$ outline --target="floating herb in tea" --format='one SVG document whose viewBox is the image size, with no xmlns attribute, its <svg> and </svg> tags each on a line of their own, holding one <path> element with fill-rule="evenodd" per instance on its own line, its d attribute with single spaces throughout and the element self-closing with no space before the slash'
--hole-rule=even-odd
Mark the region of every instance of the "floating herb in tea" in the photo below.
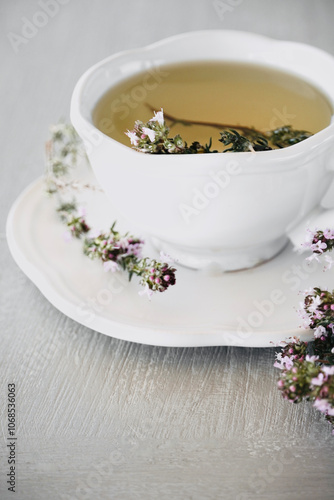
<svg viewBox="0 0 334 500">
<path fill-rule="evenodd" d="M 212 137 L 204 146 L 197 141 L 195 141 L 188 146 L 187 142 L 178 134 L 170 138 L 170 128 L 166 124 L 163 110 L 158 112 L 154 112 L 154 116 L 146 124 L 137 119 L 133 130 L 125 132 L 131 142 L 133 148 L 140 152 L 158 154 L 180 154 L 215 153 L 220 151 L 212 149 Z M 225 130 L 220 133 L 221 137 L 219 140 L 223 145 L 229 147 L 222 150 L 223 153 L 230 152 L 250 152 L 265 151 L 283 148 L 301 142 L 312 135 L 310 132 L 294 130 L 291 126 L 286 126 L 264 133 L 262 133 L 254 129 L 247 129 L 244 127 L 236 127 L 243 131 L 244 135 L 241 135 L 236 129 Z M 173 119 L 179 121 L 183 120 Z"/>
<path fill-rule="evenodd" d="M 280 131 L 278 143 L 272 143 L 265 133 L 287 127 L 297 131 L 304 130 L 314 134 L 330 124 L 334 109 L 326 96 L 316 87 L 307 81 L 291 73 L 260 64 L 216 61 L 194 61 L 152 67 L 128 77 L 123 73 L 122 80 L 110 87 L 97 103 L 93 112 L 93 121 L 97 128 L 117 141 L 131 146 L 123 131 L 133 130 L 133 126 L 138 117 L 146 124 L 153 115 L 153 110 L 163 108 L 165 121 L 170 130 L 170 137 L 180 136 L 185 144 L 191 145 L 196 142 L 204 146 L 212 138 L 211 149 L 222 151 L 222 146 L 220 132 L 235 130 L 242 136 L 251 141 L 265 138 L 271 147 L 286 147 L 293 139 L 290 135 L 286 144 Z M 134 67 L 130 66 L 123 69 L 132 71 Z"/>
</svg>

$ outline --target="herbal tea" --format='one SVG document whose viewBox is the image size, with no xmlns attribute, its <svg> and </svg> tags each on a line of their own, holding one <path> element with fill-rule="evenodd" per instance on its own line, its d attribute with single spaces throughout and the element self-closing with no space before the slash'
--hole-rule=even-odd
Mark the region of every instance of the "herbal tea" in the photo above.
<svg viewBox="0 0 334 500">
<path fill-rule="evenodd" d="M 208 62 L 194 62 L 168 65 L 142 72 L 115 85 L 97 103 L 93 115 L 94 124 L 105 134 L 130 147 L 130 143 L 124 132 L 132 129 L 136 120 L 147 121 L 152 117 L 153 111 L 163 108 L 165 120 L 170 129 L 170 136 L 180 134 L 190 145 L 194 140 L 204 144 L 212 137 L 214 148 L 222 151 L 219 130 L 242 127 L 255 128 L 263 133 L 289 124 L 295 129 L 316 133 L 330 124 L 333 109 L 329 101 L 316 87 L 292 74 L 264 66 L 242 63 Z"/>
</svg>

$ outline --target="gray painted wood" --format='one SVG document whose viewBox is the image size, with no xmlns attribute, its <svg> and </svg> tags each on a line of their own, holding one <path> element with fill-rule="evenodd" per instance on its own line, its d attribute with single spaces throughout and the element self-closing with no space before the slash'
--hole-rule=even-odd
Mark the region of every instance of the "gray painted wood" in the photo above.
<svg viewBox="0 0 334 500">
<path fill-rule="evenodd" d="M 186 30 L 231 28 L 259 32 L 273 37 L 307 42 L 334 53 L 334 3 L 330 0 L 279 1 L 248 0 L 224 3 L 237 5 L 220 20 L 212 1 L 169 0 L 107 1 L 72 0 L 59 7 L 59 11 L 15 54 L 7 37 L 9 32 L 20 33 L 25 17 L 31 21 L 43 2 L 17 0 L 0 3 L 2 76 L 0 80 L 1 176 L 0 218 L 0 302 L 1 344 L 0 361 L 1 399 L 0 418 L 3 437 L 1 442 L 0 499 L 38 500 L 51 499 L 221 499 L 333 499 L 333 467 L 334 438 L 330 436 L 330 428 L 310 405 L 289 405 L 282 400 L 276 388 L 277 371 L 272 368 L 274 349 L 212 348 L 180 349 L 142 346 L 109 338 L 76 324 L 53 308 L 13 262 L 5 240 L 5 221 L 10 205 L 25 186 L 43 172 L 43 145 L 49 124 L 69 115 L 69 105 L 72 89 L 79 75 L 93 63 L 114 52 L 142 45 Z M 18 470 L 17 493 L 8 493 L 6 483 L 6 389 L 9 382 L 17 383 L 18 432 L 17 451 Z"/>
</svg>

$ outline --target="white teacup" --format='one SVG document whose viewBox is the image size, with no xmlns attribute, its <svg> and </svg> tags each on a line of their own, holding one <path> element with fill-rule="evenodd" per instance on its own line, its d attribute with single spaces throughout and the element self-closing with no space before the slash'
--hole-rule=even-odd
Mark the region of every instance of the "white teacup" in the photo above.
<svg viewBox="0 0 334 500">
<path fill-rule="evenodd" d="M 151 235 L 156 246 L 177 259 L 180 263 L 193 268 L 202 268 L 215 262 L 225 271 L 248 268 L 271 258 L 285 246 L 290 235 L 317 209 L 334 175 L 334 123 L 302 142 L 284 149 L 252 153 L 177 155 L 152 155 L 134 151 L 102 133 L 93 123 L 92 114 L 98 100 L 108 89 L 126 77 L 152 67 L 184 61 L 209 60 L 252 62 L 291 72 L 312 83 L 326 95 L 330 102 L 334 103 L 334 58 L 325 52 L 303 44 L 273 40 L 254 34 L 231 31 L 205 31 L 189 33 L 170 38 L 141 49 L 119 53 L 106 59 L 89 69 L 80 79 L 74 89 L 71 106 L 72 123 L 83 140 L 95 175 L 108 196 L 126 218 Z"/>
</svg>

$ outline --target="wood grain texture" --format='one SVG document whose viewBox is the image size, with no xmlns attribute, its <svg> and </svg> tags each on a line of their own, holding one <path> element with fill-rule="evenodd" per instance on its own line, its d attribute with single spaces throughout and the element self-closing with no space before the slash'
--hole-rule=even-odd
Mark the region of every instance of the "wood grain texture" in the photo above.
<svg viewBox="0 0 334 500">
<path fill-rule="evenodd" d="M 164 37 L 189 30 L 231 28 L 258 32 L 274 37 L 310 43 L 334 54 L 334 3 L 330 0 L 280 0 L 244 0 L 220 19 L 211 1 L 112 0 L 72 0 L 62 6 L 43 28 L 15 53 L 8 38 L 10 32 L 21 33 L 24 16 L 31 20 L 41 7 L 37 1 L 15 0 L 0 3 L 2 77 L 0 83 L 1 168 L 0 173 L 0 309 L 1 339 L 0 360 L 1 400 L 0 500 L 146 499 L 204 500 L 219 499 L 333 499 L 334 440 L 326 423 L 310 405 L 290 405 L 284 402 L 275 388 L 277 375 L 272 366 L 274 349 L 212 348 L 181 349 L 144 346 L 109 338 L 76 324 L 53 308 L 13 262 L 4 237 L 6 216 L 13 201 L 25 186 L 43 172 L 43 145 L 49 124 L 69 115 L 69 103 L 73 86 L 82 72 L 95 62 L 120 50 L 144 45 Z M 6 482 L 6 389 L 9 382 L 17 383 L 18 465 L 17 494 L 8 493 Z"/>
</svg>

